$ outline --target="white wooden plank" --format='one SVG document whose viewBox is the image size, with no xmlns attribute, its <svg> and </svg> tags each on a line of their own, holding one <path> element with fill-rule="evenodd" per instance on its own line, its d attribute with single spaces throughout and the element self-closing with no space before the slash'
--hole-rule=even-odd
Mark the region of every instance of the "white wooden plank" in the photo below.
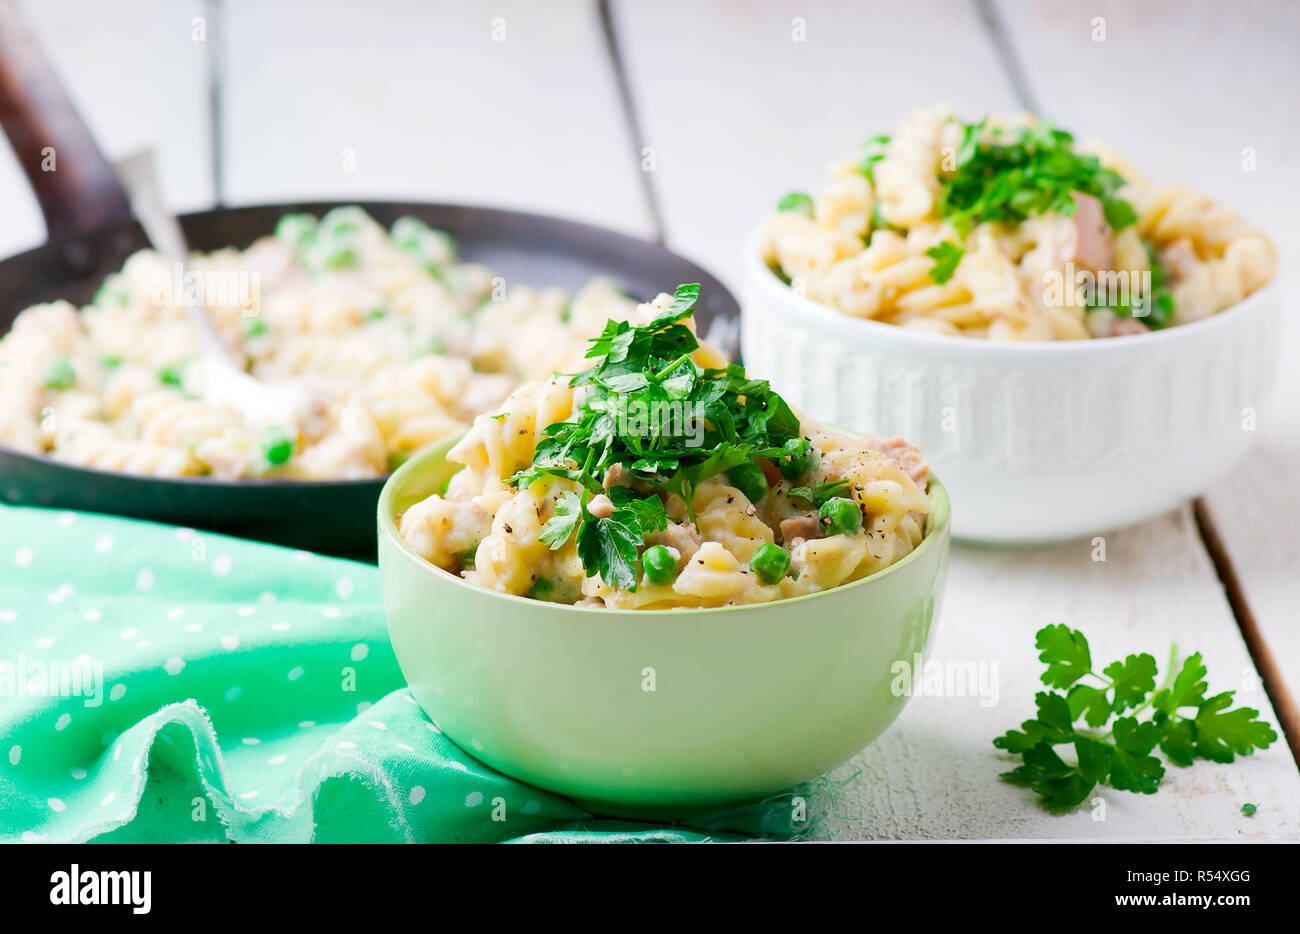
<svg viewBox="0 0 1300 934">
<path fill-rule="evenodd" d="M 489 204 L 565 215 L 644 235 L 651 229 L 594 3 L 580 0 L 535 4 L 512 0 L 430 4 L 392 0 L 362 4 L 337 0 L 292 0 L 273 4 L 235 0 L 226 3 L 226 154 L 230 199 L 237 202 L 299 198 L 399 197 Z"/>
<path fill-rule="evenodd" d="M 1153 179 L 1167 179 L 1215 196 L 1266 228 L 1281 248 L 1283 285 L 1300 277 L 1300 189 L 1294 181 L 1300 173 L 1300 61 L 1293 52 L 1300 39 L 1300 5 L 1254 0 L 1233 5 L 1230 12 L 1211 0 L 1133 4 L 1115 0 L 1079 5 L 1063 0 L 1004 0 L 999 7 L 1047 113 L 1083 132 L 1104 138 L 1125 152 Z M 1279 668 L 1293 709 L 1300 692 L 1300 627 L 1297 616 L 1300 558 L 1300 368 L 1282 365 L 1274 411 L 1260 413 L 1258 447 L 1239 469 L 1215 484 L 1204 496 L 1205 512 L 1219 534 L 1256 625 Z M 1291 361 L 1300 356 L 1300 325 L 1284 290 L 1281 360 Z M 1243 149 L 1255 150 L 1255 170 L 1243 169 Z M 1094 41 L 1096 17 L 1104 20 L 1105 41 Z"/>
<path fill-rule="evenodd" d="M 938 0 L 895 0 L 867 5 L 818 0 L 796 4 L 772 2 L 737 4 L 672 0 L 653 4 L 614 2 L 614 18 L 646 144 L 653 150 L 655 180 L 670 245 L 698 259 L 733 286 L 739 283 L 745 239 L 785 192 L 818 185 L 829 162 L 853 157 L 866 137 L 892 130 L 907 110 L 920 105 L 947 102 L 965 114 L 1016 107 L 1011 89 L 971 6 Z"/>
<path fill-rule="evenodd" d="M 7 256 L 39 245 L 45 238 L 44 226 L 36 200 L 11 149 L 6 146 L 0 146 L 0 214 L 0 257 Z"/>
<path fill-rule="evenodd" d="M 1241 637 L 1187 508 L 1111 537 L 1109 562 L 1093 563 L 1088 542 L 1029 552 L 954 547 L 950 587 L 936 645 L 937 659 L 997 663 L 1001 700 L 990 709 L 964 697 L 918 698 L 891 731 L 822 785 L 812 816 L 830 836 L 874 839 L 1087 837 L 1148 838 L 1295 833 L 1300 780 L 1284 742 L 1245 764 L 1173 770 L 1163 793 L 1148 798 L 1105 792 L 1110 820 L 1094 822 L 1089 813 L 1058 818 L 1043 813 L 1024 791 L 996 781 L 1007 765 L 989 743 L 1031 713 L 1039 669 L 1032 643 L 1037 628 L 1061 620 L 1086 630 L 1101 656 L 1150 650 L 1163 660 L 1171 637 L 1206 654 L 1225 689 L 1234 687 L 1272 718 Z M 736 283 L 745 236 L 784 191 L 814 185 L 826 162 L 852 154 L 865 136 L 890 130 L 905 111 L 943 99 L 968 116 L 1021 109 L 972 6 L 941 3 L 859 5 L 801 4 L 797 14 L 785 5 L 620 4 L 615 5 L 616 22 L 646 143 L 654 149 L 657 187 L 670 243 Z M 1247 800 L 1261 806 L 1258 823 L 1244 823 L 1238 808 Z M 1107 107 L 1117 111 L 1135 96 L 1132 87 L 1107 97 Z M 806 41 L 792 41 L 795 14 L 804 17 Z M 1031 87 L 1045 66 L 1058 56 L 1030 67 Z"/>
<path fill-rule="evenodd" d="M 212 199 L 208 135 L 206 46 L 195 38 L 195 18 L 204 16 L 202 0 L 122 0 L 111 5 L 80 0 L 28 0 L 19 6 L 102 148 L 113 159 L 146 147 L 158 151 L 162 190 L 176 211 L 206 208 Z M 36 202 L 10 150 L 4 145 L 0 161 L 0 256 L 37 245 L 46 237 Z"/>
<path fill-rule="evenodd" d="M 1300 833 L 1300 775 L 1282 738 L 1268 749 L 1224 766 L 1203 761 L 1186 770 L 1169 765 L 1161 790 L 1149 796 L 1104 789 L 1093 794 L 1105 801 L 1058 817 L 1037 807 L 1029 790 L 1002 783 L 996 776 L 1012 766 L 1012 758 L 992 748 L 991 740 L 1034 714 L 1034 693 L 1043 689 L 1033 636 L 1041 626 L 1060 621 L 1085 632 L 1099 666 L 1131 653 L 1146 651 L 1155 657 L 1163 677 L 1172 642 L 1185 654 L 1203 651 L 1211 691 L 1237 690 L 1238 701 L 1272 714 L 1243 643 L 1224 631 L 1228 610 L 1187 508 L 1106 538 L 1106 562 L 1094 561 L 1091 541 L 1031 550 L 955 547 L 945 605 L 933 646 L 935 662 L 984 665 L 995 688 L 986 707 L 979 696 L 914 696 L 899 720 L 875 743 L 818 785 L 808 810 L 820 835 L 857 839 L 1066 838 L 1163 840 L 1190 837 L 1232 838 Z M 1259 807 L 1254 817 L 1244 817 L 1239 810 L 1247 801 Z"/>
</svg>

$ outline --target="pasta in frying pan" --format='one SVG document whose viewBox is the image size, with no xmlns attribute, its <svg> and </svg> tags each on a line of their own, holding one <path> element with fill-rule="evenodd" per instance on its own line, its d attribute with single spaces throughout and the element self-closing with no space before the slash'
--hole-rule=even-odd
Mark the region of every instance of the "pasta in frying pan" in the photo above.
<svg viewBox="0 0 1300 934">
<path fill-rule="evenodd" d="M 242 251 L 230 249 L 192 258 L 185 282 L 160 255 L 146 250 L 133 255 L 82 310 L 60 301 L 23 310 L 0 343 L 0 444 L 81 465 L 131 473 L 225 477 L 356 478 L 382 475 L 419 447 L 465 430 L 475 414 L 498 404 L 521 380 L 544 376 L 581 358 L 585 337 L 610 318 L 625 318 L 636 305 L 607 281 L 595 281 L 571 296 L 558 289 L 504 288 L 487 267 L 460 261 L 451 238 L 413 218 L 401 218 L 387 232 L 359 208 L 339 208 L 319 220 L 306 214 L 283 217 L 275 234 Z M 204 302 L 229 349 L 251 374 L 268 382 L 303 386 L 325 401 L 316 416 L 290 431 L 277 424 L 252 424 L 233 409 L 202 400 L 202 368 L 193 361 L 197 345 L 180 300 L 192 277 L 204 290 Z"/>
</svg>

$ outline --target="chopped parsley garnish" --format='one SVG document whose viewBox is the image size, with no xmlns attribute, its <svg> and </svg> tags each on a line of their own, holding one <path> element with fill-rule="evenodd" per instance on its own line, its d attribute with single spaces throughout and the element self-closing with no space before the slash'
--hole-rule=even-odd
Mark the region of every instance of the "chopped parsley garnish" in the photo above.
<svg viewBox="0 0 1300 934">
<path fill-rule="evenodd" d="M 1165 275 L 1155 248 L 1150 241 L 1143 239 L 1142 243 L 1148 257 L 1150 270 L 1150 289 L 1148 293 L 1131 284 L 1128 296 L 1111 303 L 1107 300 L 1113 297 L 1104 293 L 1100 282 L 1089 297 L 1088 302 L 1089 307 L 1105 307 L 1118 317 L 1138 319 L 1150 329 L 1165 328 L 1172 323 L 1174 308 L 1172 292 L 1165 284 Z"/>
<path fill-rule="evenodd" d="M 888 135 L 877 135 L 864 142 L 862 146 L 863 155 L 858 164 L 858 169 L 874 187 L 874 165 L 885 157 L 890 138 Z"/>
<path fill-rule="evenodd" d="M 569 420 L 546 427 L 530 467 L 511 478 L 511 483 L 522 488 L 548 476 L 577 481 L 582 492 L 567 491 L 558 498 L 554 516 L 542 527 L 541 540 L 554 550 L 562 547 L 575 533 L 577 549 L 587 575 L 598 575 L 609 585 L 634 592 L 637 586 L 639 556 L 647 535 L 666 528 L 668 520 L 660 494 L 680 496 L 693 523 L 695 491 L 704 480 L 760 458 L 780 458 L 786 441 L 799 437 L 799 419 L 765 381 L 748 378 L 741 365 L 704 369 L 691 358 L 699 342 L 682 320 L 690 316 L 700 293 L 698 284 L 679 285 L 667 310 L 645 326 L 610 320 L 587 354 L 594 364 L 569 379 L 578 390 L 579 408 Z M 604 477 L 617 464 L 630 484 L 653 491 L 643 495 L 620 483 L 605 491 Z M 594 516 L 589 508 L 593 496 L 608 495 L 613 508 Z"/>
<path fill-rule="evenodd" d="M 98 306 L 107 306 L 112 305 L 125 306 L 128 302 L 128 295 L 124 291 L 105 282 L 96 292 L 92 299 L 92 303 Z"/>
<path fill-rule="evenodd" d="M 791 192 L 779 199 L 777 207 L 779 211 L 799 211 L 804 213 L 811 214 L 813 206 L 812 198 L 804 192 Z"/>
<path fill-rule="evenodd" d="M 1097 156 L 1076 152 L 1073 135 L 1044 122 L 1014 128 L 990 127 L 987 120 L 965 125 L 952 176 L 942 177 L 937 213 L 963 233 L 978 223 L 989 221 L 1017 222 L 1049 212 L 1071 217 L 1076 209 L 1074 191 L 1099 198 L 1107 223 L 1117 232 L 1136 221 L 1135 209 L 1116 194 L 1125 182 L 1120 173 L 1102 166 Z"/>
<path fill-rule="evenodd" d="M 821 483 L 812 488 L 806 487 L 794 487 L 788 491 L 787 496 L 792 500 L 804 503 L 812 507 L 819 508 L 834 497 L 847 495 L 850 491 L 848 480 L 838 480 Z"/>
<path fill-rule="evenodd" d="M 1248 803 L 1243 803 L 1240 810 L 1243 816 L 1250 817 L 1254 816 L 1258 809 L 1254 803 L 1246 802 Z"/>
<path fill-rule="evenodd" d="M 243 319 L 243 332 L 246 339 L 255 338 L 267 332 L 268 328 L 267 324 L 260 318 L 256 317 L 251 317 Z"/>
<path fill-rule="evenodd" d="M 952 278 L 965 253 L 964 248 L 950 241 L 944 241 L 925 251 L 925 256 L 935 260 L 935 264 L 929 274 L 931 279 L 938 284 L 944 284 Z"/>
<path fill-rule="evenodd" d="M 873 233 L 878 230 L 888 230 L 901 232 L 901 229 L 892 224 L 884 218 L 880 210 L 880 201 L 875 201 L 872 206 L 870 220 L 870 231 Z"/>
<path fill-rule="evenodd" d="M 1041 680 L 1054 690 L 1036 694 L 1037 716 L 993 741 L 996 747 L 1021 757 L 1023 764 L 1000 776 L 1010 782 L 1031 788 L 1048 810 L 1067 810 L 1083 803 L 1096 785 L 1105 784 L 1117 790 L 1150 794 L 1156 791 L 1166 769 L 1152 752 L 1158 747 L 1174 765 L 1189 766 L 1197 757 L 1225 764 L 1275 742 L 1277 734 L 1254 708 L 1231 707 L 1235 692 L 1229 691 L 1207 697 L 1206 669 L 1198 652 L 1178 663 L 1175 646 L 1163 685 L 1156 689 L 1157 662 L 1150 654 L 1130 655 L 1105 667 L 1100 674 L 1094 671 L 1088 642 L 1082 633 L 1058 623 L 1039 630 L 1036 640 L 1040 660 L 1048 666 Z M 1055 750 L 1055 746 L 1073 746 L 1075 764 L 1067 762 Z"/>
<path fill-rule="evenodd" d="M 183 385 L 183 378 L 184 370 L 190 359 L 186 358 L 173 364 L 160 368 L 156 374 L 160 384 L 180 389 Z"/>
</svg>

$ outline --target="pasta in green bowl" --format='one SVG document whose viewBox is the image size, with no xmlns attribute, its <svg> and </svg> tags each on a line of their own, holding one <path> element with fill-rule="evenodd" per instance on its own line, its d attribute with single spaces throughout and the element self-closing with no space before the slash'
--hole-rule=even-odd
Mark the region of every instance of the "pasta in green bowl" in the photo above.
<svg viewBox="0 0 1300 934">
<path fill-rule="evenodd" d="M 640 307 L 628 322 L 611 321 L 593 342 L 584 371 L 523 385 L 492 415 L 481 415 L 464 437 L 417 454 L 388 480 L 379 507 L 380 566 L 392 642 L 413 693 L 446 735 L 505 773 L 583 800 L 605 813 L 675 813 L 774 792 L 833 768 L 881 733 L 907 702 L 897 687 L 899 670 L 923 654 L 941 596 L 948 546 L 948 497 L 913 445 L 837 431 L 801 418 L 771 388 L 696 340 L 690 316 L 698 288 L 685 286 Z"/>
</svg>

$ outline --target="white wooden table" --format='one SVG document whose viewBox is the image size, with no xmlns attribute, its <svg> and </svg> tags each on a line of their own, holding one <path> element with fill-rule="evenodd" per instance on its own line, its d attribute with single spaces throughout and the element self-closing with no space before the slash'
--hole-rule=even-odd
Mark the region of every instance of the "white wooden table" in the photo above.
<svg viewBox="0 0 1300 934">
<path fill-rule="evenodd" d="M 1272 231 L 1284 252 L 1284 275 L 1295 280 L 1300 244 L 1299 4 L 1261 0 L 1225 6 L 1213 0 L 1096 0 L 1083 6 L 1064 0 L 889 0 L 885 2 L 593 2 L 338 0 L 119 0 L 28 0 L 25 9 L 104 146 L 116 157 L 147 144 L 161 150 L 164 187 L 177 209 L 298 198 L 398 197 L 486 203 L 554 212 L 664 241 L 737 284 L 742 238 L 781 193 L 814 185 L 824 166 L 917 105 L 946 101 L 967 116 L 1032 107 L 1074 131 L 1112 142 L 1149 173 L 1216 194 Z M 1038 681 L 1032 634 L 1047 622 L 1063 621 L 1086 631 L 1098 657 L 1148 650 L 1164 663 L 1170 640 L 1206 655 L 1213 690 L 1234 689 L 1300 745 L 1300 619 L 1300 372 L 1284 365 L 1278 410 L 1260 425 L 1257 453 L 1197 503 L 1108 537 L 1106 562 L 1095 562 L 1088 541 L 1022 551 L 956 546 L 934 657 L 996 668 L 996 704 L 973 697 L 918 697 L 883 737 L 818 786 L 810 814 L 823 835 L 859 839 L 1226 838 L 1300 835 L 1300 773 L 1284 739 L 1250 759 L 1171 770 L 1164 787 L 1153 797 L 1105 791 L 1075 813 L 1050 817 L 1023 790 L 996 781 L 1008 764 L 989 741 L 1030 714 Z M 7 149 L 0 152 L 0 255 L 36 244 L 44 237 L 35 204 Z M 209 62 L 219 64 L 222 117 L 215 135 L 209 121 Z M 1300 327 L 1291 313 L 1285 332 L 1285 360 L 1300 354 Z M 1256 151 L 1256 170 L 1241 170 L 1246 147 Z M 1253 819 L 1239 814 L 1245 801 L 1259 806 Z"/>
</svg>

